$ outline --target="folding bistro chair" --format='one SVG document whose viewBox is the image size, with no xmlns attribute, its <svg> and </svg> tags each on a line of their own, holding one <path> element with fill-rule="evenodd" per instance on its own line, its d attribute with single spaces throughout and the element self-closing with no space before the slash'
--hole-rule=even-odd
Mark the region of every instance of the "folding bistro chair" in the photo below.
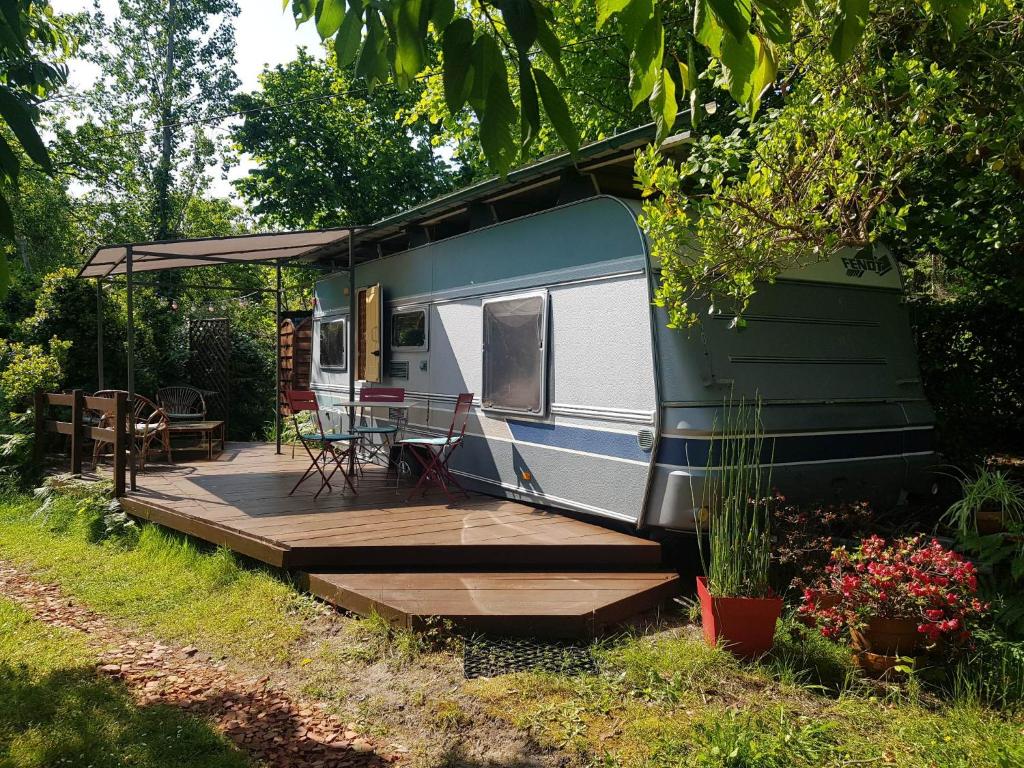
<svg viewBox="0 0 1024 768">
<path fill-rule="evenodd" d="M 318 497 L 324 488 L 332 489 L 330 482 L 336 472 L 340 471 L 353 494 L 357 493 L 349 474 L 345 469 L 343 462 L 354 456 L 355 448 L 360 438 L 358 434 L 334 433 L 325 433 L 319 414 L 319 406 L 314 392 L 302 390 L 286 390 L 285 395 L 292 417 L 298 439 L 312 460 L 312 463 L 290 492 L 290 496 L 315 471 L 321 475 L 322 483 L 314 498 Z M 304 433 L 297 418 L 300 412 L 310 412 L 318 432 Z M 334 465 L 329 474 L 324 471 L 332 460 Z M 347 443 L 347 447 L 343 450 L 339 447 Z"/>
<path fill-rule="evenodd" d="M 449 461 L 455 450 L 462 444 L 473 399 L 473 393 L 463 393 L 458 396 L 451 424 L 446 437 L 420 438 L 409 438 L 399 441 L 398 445 L 404 447 L 408 446 L 423 470 L 418 482 L 408 497 L 409 501 L 421 490 L 425 496 L 432 484 L 444 491 L 449 500 L 453 501 L 452 488 L 468 497 L 468 494 L 455 479 L 448 468 Z"/>
<path fill-rule="evenodd" d="M 405 424 L 407 412 L 399 408 L 388 408 L 388 424 L 376 424 L 366 418 L 365 411 L 361 408 L 361 424 L 354 427 L 353 431 L 363 437 L 361 445 L 363 449 L 362 463 L 370 463 L 379 457 L 390 458 L 390 451 L 396 441 L 396 437 Z M 361 403 L 385 405 L 390 402 L 403 402 L 405 394 L 404 388 L 373 387 L 360 389 L 358 398 Z M 374 435 L 380 436 L 380 442 L 375 442 Z"/>
</svg>

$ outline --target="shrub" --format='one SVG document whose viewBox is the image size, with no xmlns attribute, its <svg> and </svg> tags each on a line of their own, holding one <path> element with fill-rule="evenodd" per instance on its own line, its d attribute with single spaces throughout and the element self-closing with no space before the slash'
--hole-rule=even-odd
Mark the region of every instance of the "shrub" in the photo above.
<svg viewBox="0 0 1024 768">
<path fill-rule="evenodd" d="M 54 338 L 49 342 L 49 352 L 39 345 L 16 342 L 0 342 L 0 396 L 0 406 L 5 414 L 10 411 L 23 410 L 30 406 L 35 389 L 55 391 L 62 385 L 64 374 L 64 363 L 71 343 Z"/>
<path fill-rule="evenodd" d="M 919 622 L 917 630 L 933 642 L 941 639 L 964 641 L 970 637 L 971 625 L 989 609 L 976 597 L 977 577 L 974 565 L 934 540 L 929 542 L 922 536 L 897 539 L 890 545 L 881 537 L 871 536 L 852 552 L 843 547 L 836 549 L 826 570 L 828 582 L 822 590 L 810 589 L 805 592 L 801 614 L 814 616 L 826 637 L 836 638 L 850 628 L 863 628 L 871 618 L 907 618 Z M 829 594 L 837 602 L 830 606 L 822 597 Z"/>
<path fill-rule="evenodd" d="M 866 533 L 875 515 L 867 502 L 833 504 L 799 505 L 787 503 L 784 497 L 776 495 L 772 510 L 773 566 L 773 581 L 781 594 L 792 589 L 801 593 L 806 589 L 818 585 L 822 580 L 838 537 L 860 538 Z"/>
</svg>

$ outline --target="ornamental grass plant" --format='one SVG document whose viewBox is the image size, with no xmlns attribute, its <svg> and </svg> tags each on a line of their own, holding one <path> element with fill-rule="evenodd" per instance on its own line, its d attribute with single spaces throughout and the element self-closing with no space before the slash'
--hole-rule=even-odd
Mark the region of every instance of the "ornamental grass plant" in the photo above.
<svg viewBox="0 0 1024 768">
<path fill-rule="evenodd" d="M 717 597 L 765 597 L 772 594 L 769 575 L 772 548 L 770 487 L 774 452 L 773 445 L 766 444 L 761 417 L 761 401 L 759 396 L 751 402 L 742 397 L 737 401 L 730 395 L 723 405 L 721 423 L 716 422 L 709 450 L 701 513 L 697 522 L 699 537 L 701 557 L 711 593 Z"/>
</svg>

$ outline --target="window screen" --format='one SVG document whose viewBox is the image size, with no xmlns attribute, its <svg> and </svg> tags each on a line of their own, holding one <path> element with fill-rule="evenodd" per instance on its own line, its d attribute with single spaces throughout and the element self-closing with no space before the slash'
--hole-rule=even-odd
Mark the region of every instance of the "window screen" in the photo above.
<svg viewBox="0 0 1024 768">
<path fill-rule="evenodd" d="M 345 319 L 321 321 L 319 335 L 320 348 L 319 355 L 321 368 L 330 368 L 345 369 L 347 364 L 346 350 L 347 340 L 347 323 Z"/>
<path fill-rule="evenodd" d="M 391 320 L 391 348 L 396 349 L 427 349 L 426 322 L 426 311 L 422 309 L 413 309 L 411 310 L 397 310 L 392 313 Z"/>
<path fill-rule="evenodd" d="M 546 410 L 546 350 L 546 295 L 531 295 L 506 299 L 484 301 L 483 307 L 483 408 L 539 414 Z"/>
</svg>

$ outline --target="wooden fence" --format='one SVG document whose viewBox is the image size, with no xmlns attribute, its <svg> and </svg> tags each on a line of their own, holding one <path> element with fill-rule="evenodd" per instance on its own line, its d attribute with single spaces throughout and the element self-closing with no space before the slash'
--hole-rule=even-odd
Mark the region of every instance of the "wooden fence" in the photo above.
<svg viewBox="0 0 1024 768">
<path fill-rule="evenodd" d="M 81 474 L 86 440 L 100 440 L 112 444 L 114 493 L 117 498 L 125 495 L 125 481 L 127 464 L 126 455 L 128 448 L 127 416 L 128 412 L 126 393 L 117 393 L 112 397 L 99 397 L 87 396 L 80 390 L 75 390 L 70 393 L 45 393 L 38 390 L 35 395 L 35 460 L 41 463 L 44 456 L 45 435 L 52 433 L 67 435 L 71 437 L 71 474 Z M 86 410 L 112 415 L 112 427 L 94 426 L 85 422 Z M 71 421 L 62 421 L 48 418 L 52 407 L 71 407 Z"/>
</svg>

